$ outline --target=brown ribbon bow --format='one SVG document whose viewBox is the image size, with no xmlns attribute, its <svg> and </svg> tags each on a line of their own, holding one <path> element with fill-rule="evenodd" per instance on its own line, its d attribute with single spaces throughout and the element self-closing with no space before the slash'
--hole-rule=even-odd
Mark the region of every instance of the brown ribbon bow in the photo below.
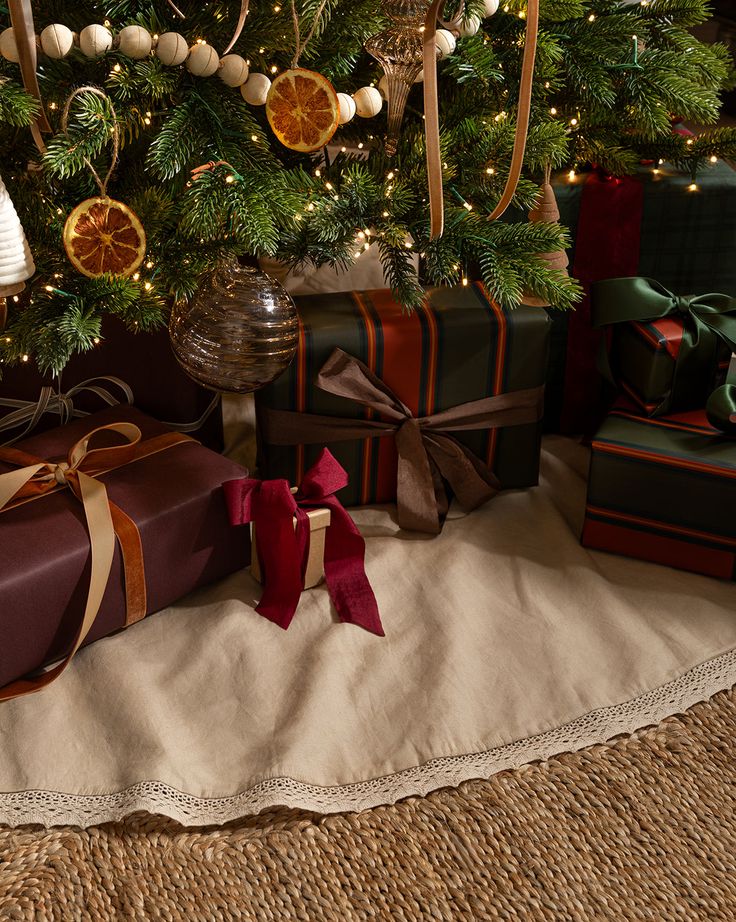
<svg viewBox="0 0 736 922">
<path fill-rule="evenodd" d="M 190 439 L 178 433 L 166 433 L 141 443 L 141 430 L 131 423 L 119 422 L 96 428 L 72 446 L 66 461 L 44 461 L 15 448 L 0 449 L 0 461 L 19 467 L 0 476 L 0 511 L 68 488 L 82 504 L 90 537 L 91 553 L 90 583 L 84 613 L 71 649 L 60 664 L 39 676 L 14 682 L 0 689 L 0 701 L 32 693 L 50 684 L 64 671 L 90 631 L 100 609 L 112 567 L 116 538 L 120 545 L 124 568 L 126 597 L 126 626 L 142 619 L 146 613 L 146 587 L 141 539 L 135 522 L 109 499 L 104 484 L 95 478 L 100 475 L 138 459 L 158 452 Z M 101 432 L 117 433 L 125 439 L 124 445 L 90 449 L 90 442 Z"/>
<path fill-rule="evenodd" d="M 464 510 L 472 510 L 493 497 L 500 489 L 499 482 L 488 466 L 448 433 L 535 423 L 543 413 L 544 387 L 538 387 L 480 399 L 423 418 L 415 418 L 407 406 L 374 374 L 358 359 L 336 347 L 317 377 L 316 384 L 322 390 L 357 402 L 375 411 L 382 419 L 348 419 L 265 408 L 261 410 L 261 423 L 265 440 L 274 445 L 319 444 L 372 437 L 394 436 L 399 457 L 397 487 L 398 523 L 405 529 L 437 534 L 449 507 L 444 481 L 448 483 Z"/>
</svg>

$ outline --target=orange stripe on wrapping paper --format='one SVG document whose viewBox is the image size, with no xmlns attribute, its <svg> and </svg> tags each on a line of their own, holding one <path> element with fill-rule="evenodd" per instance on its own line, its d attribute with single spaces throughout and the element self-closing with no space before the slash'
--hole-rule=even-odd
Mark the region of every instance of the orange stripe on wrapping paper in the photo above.
<svg viewBox="0 0 736 922">
<path fill-rule="evenodd" d="M 736 549 L 736 540 L 723 536 L 681 526 L 661 522 L 661 521 L 593 506 L 589 504 L 586 507 L 586 513 L 604 518 L 628 523 L 687 537 L 725 545 Z"/>
<path fill-rule="evenodd" d="M 647 450 L 640 450 L 630 447 L 595 440 L 592 444 L 593 451 L 650 461 L 665 465 L 682 469 L 731 478 L 736 478 L 736 469 L 711 465 L 670 456 Z"/>
<path fill-rule="evenodd" d="M 435 412 L 437 387 L 438 347 L 439 337 L 437 320 L 436 316 L 428 302 L 424 300 L 419 309 L 424 315 L 427 323 L 426 327 L 428 336 L 427 349 L 428 357 L 427 380 L 426 409 L 426 415 L 431 415 Z"/>
<path fill-rule="evenodd" d="M 704 435 L 720 435 L 719 430 L 714 429 L 707 421 L 704 411 L 700 410 L 688 411 L 682 414 L 678 414 L 676 418 L 659 417 L 642 419 L 638 413 L 633 413 L 620 408 L 614 407 L 610 415 L 620 418 L 630 419 L 647 425 Z"/>
<path fill-rule="evenodd" d="M 507 316 L 491 296 L 483 283 L 478 281 L 477 286 L 482 293 L 490 309 L 497 319 L 498 330 L 493 383 L 493 396 L 503 393 L 508 334 L 507 329 Z M 489 468 L 493 469 L 496 455 L 498 436 L 498 429 L 490 429 L 486 461 Z"/>
<path fill-rule="evenodd" d="M 359 292 L 353 292 L 353 297 L 362 315 L 365 327 L 367 339 L 367 365 L 372 372 L 376 373 L 376 333 L 374 321 L 372 316 Z M 361 478 L 361 503 L 365 504 L 369 502 L 371 494 L 371 469 L 373 449 L 373 439 L 364 439 L 363 444 Z M 367 419 L 372 419 L 376 413 L 370 408 L 366 408 L 365 415 Z"/>
</svg>

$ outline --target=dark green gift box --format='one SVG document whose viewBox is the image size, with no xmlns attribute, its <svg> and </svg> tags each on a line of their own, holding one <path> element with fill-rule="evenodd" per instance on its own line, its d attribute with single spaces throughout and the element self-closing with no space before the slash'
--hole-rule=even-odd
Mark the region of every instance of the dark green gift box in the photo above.
<svg viewBox="0 0 736 922">
<path fill-rule="evenodd" d="M 284 478 L 296 485 L 316 459 L 323 444 L 277 445 L 267 442 L 264 421 L 269 410 L 288 410 L 308 414 L 355 419 L 372 419 L 371 411 L 353 401 L 326 393 L 315 386 L 315 378 L 336 347 L 360 360 L 391 389 L 416 417 L 423 417 L 492 395 L 541 387 L 544 383 L 548 353 L 550 321 L 542 308 L 522 307 L 509 311 L 501 309 L 488 296 L 482 285 L 429 290 L 424 307 L 408 315 L 386 290 L 310 296 L 296 298 L 300 319 L 300 339 L 297 357 L 285 375 L 256 394 L 259 437 L 259 471 L 263 478 Z M 494 471 L 504 489 L 526 487 L 538 483 L 542 420 L 537 423 L 451 433 Z M 326 445 L 349 474 L 350 483 L 338 496 L 345 505 L 393 502 L 396 498 L 397 456 L 394 438 L 368 438 Z"/>
<path fill-rule="evenodd" d="M 622 401 L 611 412 L 593 441 L 586 512 L 582 541 L 585 546 L 726 579 L 736 579 L 736 441 L 710 426 L 703 410 L 651 419 L 639 417 L 634 407 Z"/>
</svg>

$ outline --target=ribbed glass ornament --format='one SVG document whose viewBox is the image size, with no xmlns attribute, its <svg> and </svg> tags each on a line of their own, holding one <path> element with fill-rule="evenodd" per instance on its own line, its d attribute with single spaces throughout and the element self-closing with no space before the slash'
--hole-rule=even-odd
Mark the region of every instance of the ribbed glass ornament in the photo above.
<svg viewBox="0 0 736 922">
<path fill-rule="evenodd" d="M 264 273 L 252 267 L 240 265 L 236 260 L 227 260 L 204 280 L 199 290 L 188 304 L 178 305 L 172 310 L 169 328 L 173 352 L 186 373 L 200 384 L 218 392 L 241 394 L 250 393 L 275 380 L 288 366 L 295 355 L 298 343 L 298 315 L 292 298 L 280 284 Z"/>
</svg>

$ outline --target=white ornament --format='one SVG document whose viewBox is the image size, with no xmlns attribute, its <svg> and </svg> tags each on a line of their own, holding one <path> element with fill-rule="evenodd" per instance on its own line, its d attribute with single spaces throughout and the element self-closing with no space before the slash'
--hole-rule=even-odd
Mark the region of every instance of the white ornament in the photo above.
<svg viewBox="0 0 736 922">
<path fill-rule="evenodd" d="M 353 99 L 355 103 L 357 115 L 363 118 L 368 118 L 377 115 L 381 110 L 383 106 L 383 100 L 380 93 L 377 88 L 370 86 L 365 86 L 356 91 L 353 95 Z"/>
<path fill-rule="evenodd" d="M 167 32 L 159 36 L 156 45 L 156 54 L 165 66 L 173 66 L 182 64 L 186 59 L 189 52 L 189 48 L 186 40 L 181 34 L 174 32 Z"/>
<path fill-rule="evenodd" d="M 247 62 L 240 56 L 236 54 L 230 54 L 221 58 L 218 72 L 218 76 L 227 86 L 234 87 L 242 86 L 247 81 L 249 74 L 249 67 Z"/>
<path fill-rule="evenodd" d="M 241 86 L 241 93 L 245 101 L 251 105 L 258 106 L 265 105 L 271 85 L 271 81 L 266 75 L 259 73 L 251 73 L 246 83 Z"/>
<path fill-rule="evenodd" d="M 138 25 L 130 25 L 121 29 L 118 34 L 119 48 L 120 52 L 126 56 L 133 59 L 142 59 L 146 57 L 150 54 L 152 46 L 152 37 L 144 28 Z"/>
<path fill-rule="evenodd" d="M 461 19 L 456 26 L 457 30 L 460 37 L 466 37 L 474 35 L 479 31 L 481 24 L 481 20 L 475 16 L 471 16 Z"/>
<path fill-rule="evenodd" d="M 342 125 L 346 124 L 354 118 L 356 113 L 356 105 L 353 99 L 349 94 L 343 93 L 339 93 L 337 94 L 339 106 L 339 124 Z"/>
<path fill-rule="evenodd" d="M 50 58 L 57 60 L 63 59 L 72 50 L 74 38 L 74 33 L 64 25 L 60 24 L 50 24 L 41 32 L 40 39 L 41 47 L 44 53 Z"/>
<path fill-rule="evenodd" d="M 0 54 L 7 60 L 13 63 L 19 63 L 19 56 L 13 30 L 12 28 L 6 28 L 0 35 Z"/>
<path fill-rule="evenodd" d="M 79 39 L 80 48 L 84 55 L 90 58 L 95 58 L 100 56 L 107 52 L 111 47 L 113 38 L 110 32 L 105 26 L 97 24 L 93 24 L 86 27 L 80 32 Z"/>
<path fill-rule="evenodd" d="M 484 0 L 484 9 L 485 17 L 490 17 L 494 15 L 497 11 L 500 4 L 499 0 Z"/>
<path fill-rule="evenodd" d="M 0 178 L 0 298 L 22 290 L 25 280 L 31 277 L 35 271 L 34 261 L 18 216 L 1 177 Z"/>
<path fill-rule="evenodd" d="M 437 29 L 435 42 L 439 52 L 438 56 L 440 60 L 454 53 L 456 49 L 456 39 L 451 31 L 444 29 Z"/>
<path fill-rule="evenodd" d="M 188 57 L 186 61 L 186 67 L 193 75 L 203 77 L 211 76 L 218 69 L 219 63 L 219 57 L 214 48 L 206 43 L 196 43 L 190 48 Z"/>
</svg>

